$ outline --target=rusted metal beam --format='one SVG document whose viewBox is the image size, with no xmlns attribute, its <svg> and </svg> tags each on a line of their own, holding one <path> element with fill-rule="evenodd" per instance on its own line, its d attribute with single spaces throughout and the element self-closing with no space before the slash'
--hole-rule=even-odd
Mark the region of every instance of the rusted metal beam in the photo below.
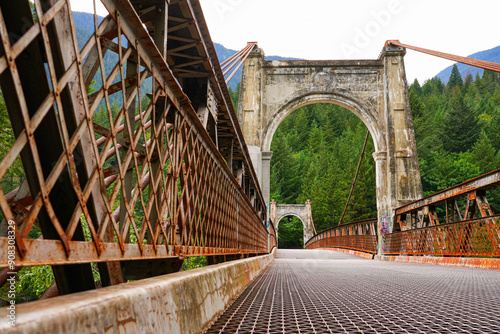
<svg viewBox="0 0 500 334">
<path fill-rule="evenodd" d="M 478 190 L 487 190 L 500 185 L 500 169 L 496 170 L 485 174 L 444 190 L 407 204 L 400 207 L 395 210 L 396 215 L 400 215 L 412 211 L 421 209 L 426 206 L 439 204 L 451 199 L 462 197 L 471 192 Z"/>
<path fill-rule="evenodd" d="M 234 59 L 228 62 L 227 63 L 227 64 L 223 66 L 228 68 L 223 72 L 224 77 L 227 73 L 233 69 L 231 73 L 229 74 L 225 80 L 226 84 L 232 79 L 239 69 L 243 64 L 246 59 L 255 47 L 257 47 L 257 43 L 255 42 L 249 42 L 245 48 L 241 51 L 241 54 L 237 53 L 238 56 Z"/>
<path fill-rule="evenodd" d="M 58 296 L 59 296 L 58 288 L 56 282 L 53 282 L 42 294 L 39 299 L 40 300 L 51 298 Z"/>
<path fill-rule="evenodd" d="M 231 101 L 230 95 L 221 69 L 216 52 L 209 33 L 201 7 L 199 0 L 192 0 L 187 3 L 192 14 L 196 22 L 196 28 L 203 42 L 203 48 L 205 49 L 210 61 L 211 67 L 214 71 L 213 82 L 214 92 L 218 99 L 223 100 L 222 109 L 227 113 L 232 126 L 235 132 L 238 143 L 238 150 L 242 152 L 244 162 L 250 175 L 250 181 L 255 187 L 261 208 L 262 210 L 265 206 L 265 202 L 259 185 L 258 184 L 258 179 L 249 154 L 248 149 L 245 143 L 242 131 Z"/>
<path fill-rule="evenodd" d="M 345 235 L 341 236 L 337 236 L 314 240 L 306 245 L 306 249 L 325 248 L 339 248 L 355 250 L 373 254 L 377 253 L 377 236 L 373 235 Z"/>
<path fill-rule="evenodd" d="M 71 254 L 67 256 L 65 249 L 61 241 L 53 240 L 46 240 L 26 239 L 25 241 L 29 252 L 25 258 L 16 257 L 16 264 L 23 266 L 58 265 L 94 263 L 113 261 L 142 260 L 170 258 L 176 258 L 190 256 L 201 256 L 217 254 L 234 254 L 267 253 L 267 240 L 265 240 L 265 248 L 256 247 L 244 248 L 229 248 L 216 246 L 212 247 L 173 245 L 156 245 L 156 251 L 154 246 L 150 244 L 141 245 L 129 243 L 124 243 L 124 252 L 122 252 L 120 245 L 116 243 L 102 242 L 102 253 L 99 255 L 92 243 L 81 241 L 70 241 Z M 249 239 L 242 243 L 241 246 L 254 244 L 251 237 L 251 232 L 248 232 Z M 7 247 L 8 242 L 7 238 L 2 237 L 0 240 L 0 246 Z M 4 267 L 8 266 L 8 262 L 4 258 L 0 260 L 0 267 Z"/>
</svg>

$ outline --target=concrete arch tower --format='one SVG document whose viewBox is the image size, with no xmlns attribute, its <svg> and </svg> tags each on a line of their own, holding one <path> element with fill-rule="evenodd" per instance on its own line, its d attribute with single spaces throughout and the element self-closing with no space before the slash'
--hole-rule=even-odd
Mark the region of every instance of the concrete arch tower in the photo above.
<svg viewBox="0 0 500 334">
<path fill-rule="evenodd" d="M 279 224 L 282 219 L 288 216 L 294 216 L 300 219 L 302 223 L 303 227 L 303 240 L 304 246 L 308 240 L 314 236 L 316 232 L 313 221 L 312 217 L 311 208 L 311 203 L 308 199 L 305 204 L 276 204 L 273 199 L 270 204 L 269 214 L 274 226 L 275 231 L 277 231 L 277 236 L 279 236 Z"/>
<path fill-rule="evenodd" d="M 316 103 L 331 103 L 339 105 L 351 111 L 362 120 L 369 130 L 375 145 L 374 159 L 376 163 L 377 204 L 379 223 L 383 220 L 392 225 L 391 219 L 395 208 L 422 197 L 422 190 L 419 167 L 404 64 L 405 49 L 400 47 L 385 46 L 377 60 L 277 61 L 266 61 L 262 49 L 255 48 L 245 62 L 243 67 L 238 116 L 262 189 L 265 200 L 269 203 L 270 189 L 270 180 L 271 142 L 274 134 L 279 125 L 290 113 L 304 105 Z"/>
</svg>

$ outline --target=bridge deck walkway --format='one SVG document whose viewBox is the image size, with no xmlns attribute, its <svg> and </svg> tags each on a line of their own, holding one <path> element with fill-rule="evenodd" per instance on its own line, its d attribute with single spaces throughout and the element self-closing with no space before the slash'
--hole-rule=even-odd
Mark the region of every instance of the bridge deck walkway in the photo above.
<svg viewBox="0 0 500 334">
<path fill-rule="evenodd" d="M 207 333 L 500 333 L 500 322 L 498 307 L 500 303 L 500 271 L 494 270 L 387 262 L 368 260 L 337 252 L 316 250 L 278 250 L 275 261 L 235 300 L 207 331 Z"/>
</svg>

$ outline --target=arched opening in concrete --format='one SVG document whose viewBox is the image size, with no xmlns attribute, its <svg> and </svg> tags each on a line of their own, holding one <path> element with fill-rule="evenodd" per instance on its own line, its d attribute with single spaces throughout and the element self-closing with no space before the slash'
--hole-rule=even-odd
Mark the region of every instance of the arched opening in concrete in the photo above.
<svg viewBox="0 0 500 334">
<path fill-rule="evenodd" d="M 278 248 L 283 249 L 304 249 L 304 234 L 305 224 L 301 217 L 297 215 L 293 214 L 286 214 L 280 218 L 277 222 L 277 226 Z"/>
<path fill-rule="evenodd" d="M 279 123 L 269 133 L 274 137 L 269 148 L 273 153 L 270 165 L 270 198 L 282 203 L 303 203 L 305 199 L 311 199 L 313 218 L 317 231 L 324 230 L 337 224 L 344 208 L 366 136 L 367 127 L 358 114 L 333 101 L 324 99 L 317 103 L 313 100 L 307 100 L 307 103 L 294 103 L 290 109 L 283 108 Z M 367 147 L 365 158 L 361 166 L 357 185 L 343 222 L 377 217 L 376 200 L 376 183 L 375 162 L 372 156 L 375 146 L 370 137 Z"/>
<path fill-rule="evenodd" d="M 311 92 L 311 93 L 299 95 L 289 101 L 281 106 L 276 113 L 274 113 L 263 131 L 263 140 L 262 151 L 270 151 L 273 138 L 280 124 L 293 112 L 305 106 L 315 104 L 331 104 L 339 106 L 357 116 L 363 123 L 369 131 L 375 146 L 375 152 L 386 151 L 386 144 L 383 136 L 383 132 L 373 114 L 372 106 L 367 106 L 351 97 L 342 94 L 330 92 L 329 93 Z"/>
</svg>

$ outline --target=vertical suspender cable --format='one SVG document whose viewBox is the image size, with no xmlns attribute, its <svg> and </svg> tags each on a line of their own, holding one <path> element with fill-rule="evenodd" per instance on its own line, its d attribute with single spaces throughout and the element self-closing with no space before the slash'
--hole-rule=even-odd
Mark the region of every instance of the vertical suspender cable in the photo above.
<svg viewBox="0 0 500 334">
<path fill-rule="evenodd" d="M 367 144 L 370 134 L 368 130 L 367 132 L 360 158 L 356 172 L 350 191 L 345 207 L 339 222 L 340 226 L 343 222 L 344 217 L 351 199 L 357 180 L 361 165 L 363 161 Z"/>
</svg>

